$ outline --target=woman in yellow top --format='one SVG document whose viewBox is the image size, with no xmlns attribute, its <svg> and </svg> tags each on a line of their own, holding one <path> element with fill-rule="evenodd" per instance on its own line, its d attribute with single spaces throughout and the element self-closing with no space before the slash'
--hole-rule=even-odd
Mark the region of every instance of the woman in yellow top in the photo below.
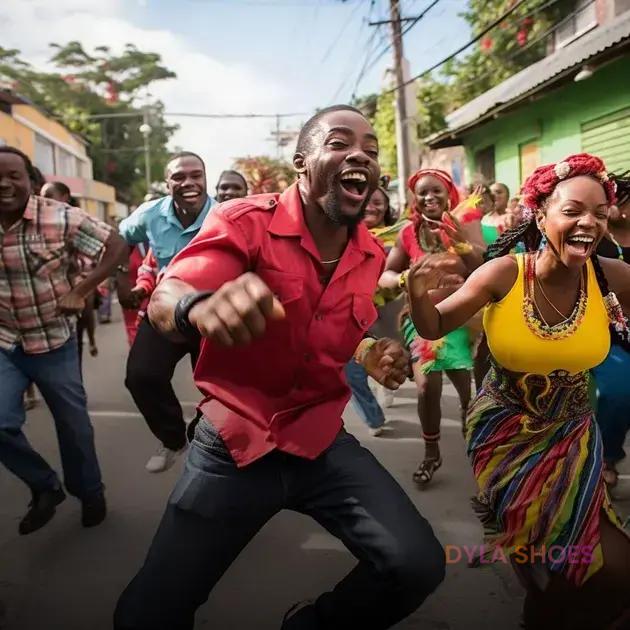
<svg viewBox="0 0 630 630">
<path fill-rule="evenodd" d="M 615 200 L 614 185 L 608 179 L 602 160 L 582 153 L 554 165 L 539 167 L 526 181 L 522 193 L 527 218 L 523 224 L 507 232 L 487 250 L 489 261 L 476 270 L 459 290 L 435 306 L 427 294 L 438 287 L 441 273 L 429 260 L 419 262 L 410 272 L 408 287 L 413 323 L 424 338 L 438 338 L 461 325 L 486 304 L 484 324 L 493 364 L 469 412 L 466 424 L 468 451 L 480 490 L 473 504 L 484 525 L 488 545 L 485 555 L 495 559 L 509 558 L 527 589 L 524 615 L 526 628 L 581 629 L 630 628 L 630 543 L 613 511 L 604 483 L 601 438 L 593 419 L 588 393 L 588 371 L 607 357 L 611 332 L 628 346 L 628 329 L 619 303 L 630 308 L 630 267 L 620 260 L 600 259 L 595 251 L 607 228 L 608 210 Z M 524 254 L 509 255 L 511 248 L 521 239 L 527 247 Z"/>
</svg>

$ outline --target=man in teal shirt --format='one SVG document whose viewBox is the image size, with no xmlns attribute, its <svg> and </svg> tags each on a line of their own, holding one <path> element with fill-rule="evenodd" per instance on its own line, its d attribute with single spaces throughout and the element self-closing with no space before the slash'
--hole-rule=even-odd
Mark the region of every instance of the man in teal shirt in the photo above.
<svg viewBox="0 0 630 630">
<path fill-rule="evenodd" d="M 176 365 L 186 354 L 190 354 L 193 367 L 199 350 L 182 343 L 173 343 L 156 332 L 146 317 L 140 324 L 127 363 L 126 385 L 150 429 L 160 442 L 157 452 L 147 462 L 146 467 L 149 472 L 161 472 L 170 468 L 186 444 L 186 428 L 181 407 L 172 387 L 171 382 Z M 165 175 L 169 196 L 145 203 L 119 224 L 120 233 L 130 246 L 148 242 L 156 258 L 160 270 L 195 237 L 215 202 L 207 193 L 205 166 L 200 156 L 190 152 L 182 152 L 173 156 L 166 166 Z"/>
</svg>

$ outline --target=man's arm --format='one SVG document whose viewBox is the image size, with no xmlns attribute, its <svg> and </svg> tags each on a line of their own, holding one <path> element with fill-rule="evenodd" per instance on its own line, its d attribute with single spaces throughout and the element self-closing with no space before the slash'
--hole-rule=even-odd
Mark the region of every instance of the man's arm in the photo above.
<svg viewBox="0 0 630 630">
<path fill-rule="evenodd" d="M 98 263 L 91 272 L 74 288 L 73 292 L 85 299 L 89 294 L 95 290 L 100 283 L 112 275 L 117 266 L 125 262 L 128 258 L 128 247 L 124 240 L 114 231 L 111 232 L 104 245 L 103 255 Z"/>
<path fill-rule="evenodd" d="M 198 235 L 181 251 L 177 254 L 167 268 L 151 297 L 148 309 L 149 318 L 158 331 L 173 340 L 184 341 L 182 335 L 178 333 L 175 323 L 175 309 L 179 300 L 186 295 L 201 291 L 218 292 L 225 284 L 235 280 L 247 272 L 250 266 L 248 242 L 240 228 L 231 221 L 218 214 L 210 214 Z"/>
<path fill-rule="evenodd" d="M 161 200 L 145 203 L 139 207 L 127 217 L 121 221 L 118 228 L 121 236 L 129 245 L 136 245 L 148 241 L 147 228 L 147 219 L 151 211 L 156 203 L 160 203 Z"/>
</svg>

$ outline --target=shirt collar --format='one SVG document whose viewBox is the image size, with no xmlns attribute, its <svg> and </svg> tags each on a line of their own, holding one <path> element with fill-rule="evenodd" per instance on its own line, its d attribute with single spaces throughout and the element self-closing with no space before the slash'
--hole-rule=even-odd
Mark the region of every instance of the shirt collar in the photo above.
<svg viewBox="0 0 630 630">
<path fill-rule="evenodd" d="M 173 199 L 171 196 L 167 196 L 157 203 L 160 203 L 159 213 L 166 218 L 168 222 L 182 229 L 184 233 L 186 233 L 199 230 L 202 224 L 210 210 L 217 202 L 209 195 L 207 195 L 206 201 L 201 211 L 197 216 L 195 220 L 191 225 L 184 229 L 179 220 L 175 212 Z"/>
<path fill-rule="evenodd" d="M 22 218 L 30 221 L 35 220 L 39 209 L 41 198 L 31 195 L 28 202 L 24 212 Z"/>
<path fill-rule="evenodd" d="M 302 202 L 297 183 L 295 183 L 279 196 L 274 215 L 268 226 L 268 231 L 278 236 L 301 236 L 303 243 L 312 239 L 304 218 Z M 348 245 L 358 249 L 369 255 L 374 255 L 374 241 L 367 228 L 361 222 L 352 232 Z"/>
</svg>

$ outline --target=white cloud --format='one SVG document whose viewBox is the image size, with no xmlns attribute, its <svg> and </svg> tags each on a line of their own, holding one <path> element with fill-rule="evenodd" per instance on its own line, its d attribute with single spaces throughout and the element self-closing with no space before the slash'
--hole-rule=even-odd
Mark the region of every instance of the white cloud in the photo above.
<svg viewBox="0 0 630 630">
<path fill-rule="evenodd" d="M 151 88 L 152 95 L 163 101 L 169 112 L 226 113 L 276 112 L 284 106 L 288 92 L 273 76 L 263 76 L 259 69 L 223 63 L 195 49 L 186 39 L 166 29 L 145 29 L 134 25 L 123 17 L 123 0 L 29 0 L 2 0 L 0 7 L 0 22 L 3 31 L 2 46 L 20 49 L 24 59 L 40 67 L 50 58 L 49 42 L 64 43 L 73 39 L 81 41 L 87 50 L 99 45 L 107 45 L 114 51 L 120 51 L 126 43 L 134 43 L 139 49 L 160 53 L 164 65 L 176 73 L 178 78 L 155 83 Z M 269 153 L 274 146 L 265 140 L 274 124 L 273 120 L 215 120 L 184 118 L 172 118 L 181 127 L 173 139 L 173 144 L 200 154 L 206 162 L 210 183 L 221 170 L 230 166 L 233 158 L 249 154 Z"/>
</svg>

